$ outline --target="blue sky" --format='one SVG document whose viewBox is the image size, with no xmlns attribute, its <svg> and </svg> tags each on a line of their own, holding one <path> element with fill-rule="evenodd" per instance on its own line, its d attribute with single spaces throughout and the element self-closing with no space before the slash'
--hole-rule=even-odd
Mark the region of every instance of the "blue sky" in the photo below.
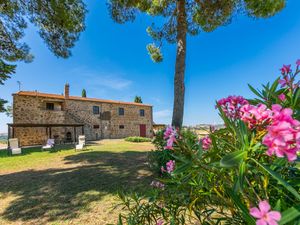
<svg viewBox="0 0 300 225">
<path fill-rule="evenodd" d="M 152 17 L 140 16 L 132 23 L 121 25 L 114 23 L 109 16 L 106 8 L 105 1 L 87 1 L 88 13 L 86 19 L 86 29 L 81 35 L 80 39 L 72 50 L 73 56 L 68 59 L 59 59 L 54 56 L 40 38 L 34 28 L 29 28 L 26 33 L 25 40 L 30 46 L 35 59 L 31 64 L 19 63 L 16 74 L 1 87 L 1 98 L 12 100 L 11 94 L 18 90 L 17 80 L 22 82 L 22 90 L 37 90 L 41 92 L 62 94 L 65 82 L 69 82 L 71 95 L 80 95 L 82 88 L 86 89 L 89 97 L 128 101 L 132 101 L 135 95 L 141 95 L 144 102 L 154 105 L 154 122 L 159 123 L 170 123 L 171 119 L 173 99 L 173 80 L 176 45 L 165 45 L 163 49 L 164 59 L 163 63 L 157 64 L 153 63 L 148 56 L 145 45 L 152 42 L 145 29 L 152 23 Z M 295 63 L 296 59 L 300 58 L 300 15 L 298 11 L 300 7 L 300 1 L 290 0 L 283 11 L 270 19 L 252 19 L 245 16 L 236 16 L 230 24 L 211 33 L 201 33 L 197 37 L 188 37 L 186 81 L 186 94 L 184 124 L 189 125 L 203 123 L 219 123 L 220 120 L 214 107 L 215 100 L 233 94 L 248 97 L 252 96 L 247 87 L 247 82 L 258 88 L 263 83 L 274 80 L 279 74 L 279 69 L 283 63 L 287 64 Z M 3 114 L 0 114 L 0 132 L 7 132 L 6 123 L 12 121 Z"/>
</svg>

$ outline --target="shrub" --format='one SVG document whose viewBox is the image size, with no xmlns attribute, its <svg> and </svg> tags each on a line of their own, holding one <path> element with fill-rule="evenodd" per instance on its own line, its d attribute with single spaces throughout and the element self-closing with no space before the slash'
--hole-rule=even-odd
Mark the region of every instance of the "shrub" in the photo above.
<svg viewBox="0 0 300 225">
<path fill-rule="evenodd" d="M 166 165 L 167 161 L 174 160 L 174 157 L 172 155 L 172 150 L 164 148 L 167 144 L 167 142 L 164 138 L 164 134 L 166 130 L 167 129 L 163 129 L 158 131 L 152 141 L 156 149 L 150 152 L 148 157 L 149 163 L 149 165 L 152 171 L 161 175 L 161 168 Z M 198 139 L 197 135 L 189 129 L 182 130 L 180 137 L 190 143 L 197 143 Z"/>
<path fill-rule="evenodd" d="M 125 141 L 132 142 L 151 142 L 151 138 L 142 137 L 136 136 L 132 137 L 129 137 L 125 138 Z"/>
<path fill-rule="evenodd" d="M 256 224 L 287 224 L 291 225 L 300 224 L 300 163 L 299 159 L 300 137 L 300 93 L 299 82 L 295 81 L 297 75 L 300 71 L 300 60 L 299 60 L 294 74 L 288 65 L 282 68 L 282 77 L 278 78 L 273 84 L 264 85 L 262 91 L 249 86 L 257 98 L 247 100 L 240 96 L 231 96 L 218 101 L 216 107 L 225 125 L 222 129 L 213 131 L 199 141 L 190 134 L 184 135 L 185 131 L 178 131 L 169 126 L 164 133 L 163 139 L 156 142 L 159 147 L 156 154 L 167 154 L 170 158 L 156 162 L 164 164 L 162 170 L 163 175 L 152 182 L 153 189 L 149 196 L 135 196 L 131 198 L 121 198 L 129 213 L 125 215 L 121 214 L 119 224 L 125 222 L 132 225 L 139 224 L 184 224 L 188 223 L 197 224 Z M 166 150 L 160 148 L 164 141 Z"/>
</svg>

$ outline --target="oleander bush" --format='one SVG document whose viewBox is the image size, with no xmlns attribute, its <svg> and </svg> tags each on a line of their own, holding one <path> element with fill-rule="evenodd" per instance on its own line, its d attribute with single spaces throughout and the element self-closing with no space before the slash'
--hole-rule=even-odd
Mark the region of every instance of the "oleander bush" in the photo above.
<svg viewBox="0 0 300 225">
<path fill-rule="evenodd" d="M 299 158 L 300 140 L 300 90 L 297 76 L 300 72 L 300 60 L 297 60 L 295 72 L 289 66 L 284 65 L 281 71 L 281 76 L 271 84 L 263 85 L 261 90 L 248 86 L 256 96 L 254 99 L 245 99 L 240 96 L 230 96 L 216 102 L 216 108 L 224 123 L 225 127 L 217 130 L 211 129 L 210 134 L 199 140 L 191 138 L 192 134 L 186 135 L 184 131 L 175 129 L 170 126 L 162 133 L 159 140 L 154 140 L 157 149 L 150 165 L 156 163 L 155 169 L 160 169 L 161 174 L 150 184 L 152 188 L 147 196 L 139 196 L 133 193 L 130 197 L 120 194 L 123 205 L 129 213 L 120 214 L 118 225 L 125 224 L 133 225 L 144 224 L 169 225 L 186 224 L 197 224 L 206 225 L 219 224 L 294 225 L 300 224 L 300 162 Z"/>
<path fill-rule="evenodd" d="M 132 136 L 134 137 L 129 137 L 125 138 L 125 141 L 132 142 L 151 142 L 151 138 L 142 137 L 136 136 Z"/>
<path fill-rule="evenodd" d="M 155 173 L 163 176 L 164 174 L 161 170 L 162 166 L 164 166 L 168 161 L 173 160 L 174 160 L 173 154 L 173 150 L 168 148 L 166 148 L 167 144 L 167 140 L 165 139 L 164 134 L 166 130 L 165 129 L 157 132 L 155 136 L 152 141 L 153 145 L 155 146 L 155 150 L 151 151 L 149 154 L 149 165 L 152 171 Z M 198 137 L 195 133 L 188 129 L 186 129 L 181 131 L 181 134 L 182 138 L 191 143 L 195 143 L 198 141 Z"/>
</svg>

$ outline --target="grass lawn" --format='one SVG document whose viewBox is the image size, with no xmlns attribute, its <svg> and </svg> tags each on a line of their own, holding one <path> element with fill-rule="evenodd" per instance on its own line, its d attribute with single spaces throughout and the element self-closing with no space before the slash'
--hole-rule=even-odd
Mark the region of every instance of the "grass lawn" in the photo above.
<svg viewBox="0 0 300 225">
<path fill-rule="evenodd" d="M 0 224 L 54 224 L 99 224 L 116 223 L 118 215 L 121 209 L 113 209 L 113 205 L 118 202 L 116 195 L 119 189 L 128 191 L 133 190 L 142 193 L 147 190 L 151 181 L 151 174 L 147 168 L 147 152 L 153 148 L 152 143 L 136 143 L 126 142 L 122 140 L 104 140 L 95 145 L 89 146 L 87 150 L 75 152 L 73 146 L 65 146 L 58 148 L 51 152 L 47 151 L 42 152 L 39 148 L 26 149 L 22 156 L 7 156 L 5 151 L 0 151 Z"/>
</svg>

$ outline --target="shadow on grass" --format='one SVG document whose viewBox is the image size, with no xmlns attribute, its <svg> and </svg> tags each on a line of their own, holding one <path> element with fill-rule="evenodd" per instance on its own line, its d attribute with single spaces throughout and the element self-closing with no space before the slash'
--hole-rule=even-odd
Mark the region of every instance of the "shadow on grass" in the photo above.
<svg viewBox="0 0 300 225">
<path fill-rule="evenodd" d="M 83 210 L 89 210 L 90 203 L 101 200 L 106 194 L 117 194 L 118 191 L 135 191 L 143 194 L 148 188 L 151 178 L 151 174 L 147 169 L 146 162 L 147 156 L 147 152 L 137 152 L 131 151 L 120 153 L 115 153 L 103 151 L 84 152 L 74 155 L 65 157 L 65 163 L 68 167 L 75 163 L 78 165 L 71 168 L 51 169 L 39 171 L 24 171 L 0 176 L 0 192 L 4 197 L 6 193 L 11 193 L 15 194 L 19 197 L 11 202 L 4 212 L 0 216 L 11 221 L 21 220 L 24 221 L 37 220 L 41 219 L 46 222 L 71 219 L 77 217 Z"/>
</svg>

